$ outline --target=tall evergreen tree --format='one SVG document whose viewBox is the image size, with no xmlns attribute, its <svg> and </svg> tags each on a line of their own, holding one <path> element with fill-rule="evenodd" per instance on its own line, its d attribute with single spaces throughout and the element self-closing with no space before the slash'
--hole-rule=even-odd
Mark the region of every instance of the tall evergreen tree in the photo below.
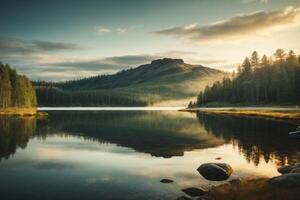
<svg viewBox="0 0 300 200">
<path fill-rule="evenodd" d="M 276 60 L 276 62 L 281 63 L 283 63 L 285 59 L 285 55 L 286 55 L 284 50 L 282 49 L 277 49 L 275 53 L 274 52 L 274 56 Z"/>
<path fill-rule="evenodd" d="M 10 80 L 9 75 L 9 69 L 7 65 L 4 65 L 0 64 L 0 107 L 4 108 L 7 107 L 11 106 L 11 97 L 12 89 Z"/>
<path fill-rule="evenodd" d="M 253 69 L 257 69 L 259 66 L 260 61 L 258 55 L 257 51 L 254 51 L 251 56 L 251 58 L 250 62 Z"/>
<path fill-rule="evenodd" d="M 24 76 L 18 75 L 16 71 L 11 69 L 10 69 L 9 65 L 6 65 L 0 64 L 0 108 L 15 107 L 35 107 L 36 105 L 36 96 L 35 91 L 30 81 Z"/>
</svg>

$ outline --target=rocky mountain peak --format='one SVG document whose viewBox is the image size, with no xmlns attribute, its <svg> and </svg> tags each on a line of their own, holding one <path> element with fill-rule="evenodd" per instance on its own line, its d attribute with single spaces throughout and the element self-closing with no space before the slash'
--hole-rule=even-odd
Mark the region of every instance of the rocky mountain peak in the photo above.
<svg viewBox="0 0 300 200">
<path fill-rule="evenodd" d="M 174 64 L 184 64 L 184 61 L 181 59 L 180 59 L 164 58 L 163 59 L 153 60 L 151 63 L 151 65 L 159 65 Z"/>
</svg>

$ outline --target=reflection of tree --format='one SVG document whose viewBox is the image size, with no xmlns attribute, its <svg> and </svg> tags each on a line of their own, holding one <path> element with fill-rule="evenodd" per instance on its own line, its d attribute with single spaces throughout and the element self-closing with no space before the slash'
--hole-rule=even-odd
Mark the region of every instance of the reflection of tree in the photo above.
<svg viewBox="0 0 300 200">
<path fill-rule="evenodd" d="M 9 156 L 15 153 L 17 148 L 19 147 L 23 149 L 26 147 L 29 140 L 33 135 L 35 131 L 36 127 L 36 120 L 33 118 L 28 118 L 10 117 L 4 116 L 6 117 L 0 117 L 0 161 L 2 157 L 3 158 L 9 158 Z"/>
<path fill-rule="evenodd" d="M 257 165 L 262 157 L 266 162 L 271 161 L 281 165 L 287 162 L 294 162 L 300 160 L 300 156 L 299 152 L 300 148 L 300 141 L 288 137 L 287 133 L 295 128 L 295 125 L 287 123 L 256 118 L 237 117 L 199 113 L 197 115 L 199 121 L 207 131 L 215 135 L 224 139 L 225 141 L 233 143 L 233 145 L 238 147 L 239 151 L 244 155 L 249 162 L 251 161 Z"/>
<path fill-rule="evenodd" d="M 173 112 L 169 115 L 168 114 L 159 112 L 112 112 L 76 112 L 72 113 L 68 112 L 60 112 L 50 113 L 50 130 L 47 134 L 63 132 L 69 135 L 79 135 L 87 139 L 98 140 L 96 141 L 114 143 L 125 147 L 129 147 L 142 152 L 149 153 L 154 156 L 164 157 L 183 156 L 184 151 L 192 150 L 198 148 L 204 148 L 211 147 L 222 144 L 222 140 L 217 139 L 211 135 L 209 136 L 204 130 L 200 131 L 198 122 L 194 118 L 184 117 L 180 114 Z M 196 126 L 196 129 L 191 128 L 188 132 L 183 128 Z"/>
</svg>

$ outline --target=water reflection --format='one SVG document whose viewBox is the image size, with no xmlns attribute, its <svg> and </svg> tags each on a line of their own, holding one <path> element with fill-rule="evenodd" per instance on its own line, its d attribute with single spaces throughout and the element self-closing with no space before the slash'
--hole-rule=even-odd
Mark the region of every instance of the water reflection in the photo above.
<svg viewBox="0 0 300 200">
<path fill-rule="evenodd" d="M 207 181 L 196 170 L 201 163 L 214 162 L 216 157 L 221 157 L 223 162 L 229 163 L 234 169 L 234 176 L 240 176 L 244 178 L 265 176 L 270 177 L 278 175 L 277 166 L 281 164 L 286 160 L 290 162 L 299 158 L 299 142 L 286 137 L 287 130 L 294 129 L 294 125 L 288 123 L 248 118 L 218 116 L 170 111 L 124 112 L 56 112 L 50 112 L 49 120 L 38 120 L 31 118 L 0 117 L 0 151 L 2 160 L 0 164 L 0 199 L 7 199 L 129 199 L 175 199 L 183 194 L 181 189 L 188 187 L 204 187 L 211 184 L 220 184 Z M 162 184 L 158 181 L 163 178 L 170 178 L 176 182 L 170 184 Z"/>
<path fill-rule="evenodd" d="M 208 148 L 223 144 L 223 140 L 209 134 L 201 127 L 192 114 L 188 113 L 147 111 L 149 112 L 112 112 L 73 112 L 72 113 L 60 112 L 51 113 L 50 118 L 49 130 L 47 134 L 60 133 L 67 135 L 78 135 L 91 140 L 95 140 L 103 143 L 107 142 L 117 144 L 124 147 L 129 147 L 141 152 L 149 153 L 153 156 L 168 158 L 174 156 L 183 156 L 185 151 L 189 151 L 195 149 Z"/>
<path fill-rule="evenodd" d="M 96 141 L 102 143 L 110 143 L 133 149 L 140 152 L 148 153 L 154 156 L 168 158 L 175 156 L 183 156 L 184 152 L 196 149 L 204 149 L 230 143 L 237 147 L 239 151 L 248 161 L 258 165 L 261 159 L 267 162 L 271 160 L 278 165 L 282 165 L 288 162 L 295 162 L 300 160 L 299 148 L 300 144 L 299 140 L 288 138 L 287 133 L 294 129 L 295 125 L 288 123 L 256 118 L 234 117 L 230 116 L 210 115 L 202 113 L 197 114 L 198 122 L 195 118 L 194 114 L 169 111 L 127 112 L 62 112 L 50 112 L 50 118 L 46 121 L 33 118 L 0 117 L 0 158 L 6 158 L 15 153 L 17 148 L 25 148 L 30 138 L 36 137 L 45 139 L 51 135 L 58 135 L 62 137 L 77 136 L 87 140 Z M 55 144 L 66 148 L 69 146 L 63 139 Z M 77 148 L 93 148 L 95 147 L 78 143 Z M 72 143 L 72 148 L 76 147 L 76 144 Z"/>
<path fill-rule="evenodd" d="M 22 148 L 22 149 L 26 148 L 28 142 L 30 138 L 34 135 L 36 128 L 36 119 L 32 118 L 5 117 L 1 116 L 0 117 L 0 162 L 2 158 L 8 159 L 11 155 L 15 153 L 17 148 Z"/>
<path fill-rule="evenodd" d="M 278 165 L 282 165 L 286 163 L 292 163 L 300 160 L 300 142 L 299 140 L 288 137 L 288 133 L 296 127 L 296 125 L 292 123 L 281 122 L 272 120 L 268 120 L 259 118 L 230 116 L 199 113 L 197 114 L 198 122 L 204 127 L 206 131 L 220 138 L 224 139 L 227 143 L 231 143 L 236 146 L 242 155 L 244 155 L 248 162 L 252 162 L 257 166 L 262 158 L 266 162 L 273 161 Z"/>
</svg>

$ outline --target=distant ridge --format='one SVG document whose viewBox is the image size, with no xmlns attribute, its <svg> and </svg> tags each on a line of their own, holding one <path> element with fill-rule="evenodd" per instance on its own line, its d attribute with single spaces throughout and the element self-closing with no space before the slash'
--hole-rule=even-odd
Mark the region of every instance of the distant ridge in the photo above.
<svg viewBox="0 0 300 200">
<path fill-rule="evenodd" d="M 104 75 L 60 83 L 44 83 L 44 86 L 51 85 L 65 92 L 91 91 L 103 94 L 104 95 L 111 95 L 119 97 L 125 97 L 144 102 L 149 105 L 181 106 L 186 104 L 189 100 L 194 99 L 200 90 L 204 89 L 205 86 L 223 78 L 225 73 L 219 70 L 206 67 L 199 65 L 193 65 L 185 63 L 182 59 L 163 58 L 163 59 L 154 60 L 148 64 L 141 65 L 135 68 L 127 69 L 111 75 Z M 36 83 L 36 86 L 40 86 L 41 84 Z"/>
</svg>

